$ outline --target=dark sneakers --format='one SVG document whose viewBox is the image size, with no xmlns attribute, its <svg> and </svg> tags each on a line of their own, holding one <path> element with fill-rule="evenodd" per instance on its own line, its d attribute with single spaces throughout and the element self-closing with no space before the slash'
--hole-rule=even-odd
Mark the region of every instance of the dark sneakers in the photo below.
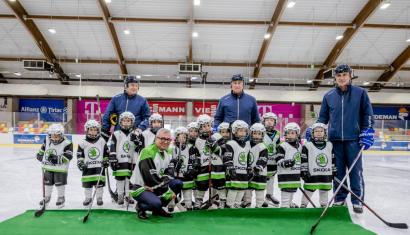
<svg viewBox="0 0 410 235">
<path fill-rule="evenodd" d="M 364 206 L 360 205 L 353 204 L 353 211 L 358 214 L 362 214 L 363 212 L 363 207 Z"/>
</svg>

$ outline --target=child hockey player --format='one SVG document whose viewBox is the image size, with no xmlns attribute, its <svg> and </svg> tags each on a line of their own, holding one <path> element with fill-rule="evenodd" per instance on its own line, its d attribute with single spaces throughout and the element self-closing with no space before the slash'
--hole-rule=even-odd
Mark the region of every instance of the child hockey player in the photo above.
<svg viewBox="0 0 410 235">
<path fill-rule="evenodd" d="M 196 122 L 192 122 L 187 125 L 187 127 L 189 132 L 188 139 L 188 140 L 190 144 L 195 145 L 195 142 L 198 137 L 198 128 L 199 130 L 198 123 Z"/>
<path fill-rule="evenodd" d="M 196 147 L 188 143 L 188 129 L 184 127 L 178 127 L 175 131 L 175 146 L 173 150 L 172 159 L 175 159 L 178 167 L 175 167 L 175 177 L 183 182 L 182 192 L 183 196 L 183 203 L 184 207 L 188 210 L 192 210 L 192 190 L 194 186 L 194 179 L 197 173 L 193 166 L 195 164 L 199 165 L 200 156 L 199 152 Z M 168 207 L 169 211 L 172 212 L 173 210 L 173 205 L 171 202 Z"/>
<path fill-rule="evenodd" d="M 163 116 L 158 113 L 153 113 L 149 118 L 149 128 L 144 131 L 141 133 L 143 138 L 142 141 L 144 145 L 143 147 L 146 147 L 154 143 L 155 137 L 156 134 L 159 129 L 163 128 L 164 124 Z"/>
<path fill-rule="evenodd" d="M 321 207 L 325 207 L 328 202 L 328 193 L 332 188 L 332 181 L 337 172 L 335 165 L 335 159 L 332 153 L 332 143 L 327 140 L 327 125 L 320 123 L 316 123 L 311 126 L 312 134 L 311 142 L 306 142 L 302 149 L 301 164 L 301 176 L 304 181 L 304 188 L 307 195 L 311 198 L 315 190 L 319 190 L 319 203 Z M 308 200 L 304 195 L 301 202 L 301 207 L 305 208 L 308 204 Z"/>
<path fill-rule="evenodd" d="M 195 142 L 195 146 L 198 150 L 200 154 L 200 164 L 195 166 L 198 173 L 197 177 L 195 181 L 196 189 L 195 202 L 194 209 L 200 209 L 202 205 L 203 199 L 206 191 L 208 190 L 210 182 L 210 177 L 211 171 L 210 167 L 211 162 L 212 146 L 214 142 L 211 140 L 212 124 L 212 120 L 210 116 L 205 114 L 201 114 L 197 119 L 197 122 L 199 126 L 199 136 Z"/>
<path fill-rule="evenodd" d="M 301 153 L 302 147 L 299 142 L 300 142 L 300 128 L 297 123 L 291 122 L 286 125 L 284 129 L 285 135 L 285 142 L 282 142 L 277 148 L 276 160 L 278 168 L 278 184 L 281 191 L 281 207 L 290 208 L 294 208 L 298 206 L 293 202 L 293 198 L 294 194 L 301 185 L 300 180 L 300 175 Z"/>
<path fill-rule="evenodd" d="M 99 122 L 95 120 L 89 120 L 85 123 L 84 128 L 86 136 L 84 140 L 79 144 L 77 152 L 77 165 L 81 172 L 82 170 L 82 185 L 84 189 L 85 199 L 83 203 L 84 206 L 88 206 L 92 201 L 92 187 L 95 186 L 96 188 L 97 205 L 99 206 L 103 205 L 103 188 L 105 185 L 105 173 L 104 168 L 108 167 L 108 163 L 109 151 L 105 140 L 101 136 L 101 126 Z M 99 185 L 96 184 L 99 179 Z"/>
<path fill-rule="evenodd" d="M 279 206 L 279 201 L 273 196 L 274 190 L 274 181 L 277 170 L 277 165 L 275 159 L 276 149 L 280 142 L 280 137 L 281 133 L 275 129 L 277 122 L 277 115 L 271 112 L 266 112 L 262 117 L 262 123 L 266 129 L 266 133 L 264 136 L 264 142 L 268 149 L 267 177 L 268 177 L 267 185 L 265 202 L 263 207 L 267 207 L 269 203 L 274 206 Z"/>
<path fill-rule="evenodd" d="M 111 167 L 113 171 L 113 176 L 115 176 L 118 196 L 118 201 L 116 202 L 120 205 L 124 205 L 124 198 L 129 204 L 133 204 L 133 201 L 128 197 L 129 189 L 129 181 L 131 174 L 131 163 L 136 147 L 134 143 L 131 139 L 133 126 L 134 126 L 135 116 L 130 112 L 127 111 L 122 113 L 119 118 L 120 130 L 115 131 L 111 137 L 110 153 L 109 160 Z"/>
<path fill-rule="evenodd" d="M 225 141 L 226 142 L 231 139 L 230 127 L 229 123 L 225 122 L 223 122 L 219 124 L 217 129 L 218 133 L 222 136 Z"/>
<path fill-rule="evenodd" d="M 248 188 L 248 184 L 249 178 L 248 173 L 248 155 L 251 147 L 249 141 L 246 141 L 248 133 L 248 124 L 241 120 L 236 120 L 232 125 L 232 140 L 229 140 L 224 146 L 222 151 L 223 161 L 226 168 L 226 187 L 228 191 L 227 194 L 226 208 L 238 208 L 240 205 L 246 189 Z"/>
<path fill-rule="evenodd" d="M 45 202 L 47 206 L 50 201 L 54 184 L 56 187 L 58 196 L 56 206 L 63 207 L 65 202 L 65 186 L 67 183 L 67 177 L 69 162 L 72 158 L 73 152 L 73 146 L 71 141 L 64 136 L 64 127 L 60 124 L 52 124 L 48 130 L 48 134 L 37 155 L 37 160 L 42 163 L 43 173 L 43 182 L 45 186 L 45 197 L 40 203 L 41 206 Z"/>
<path fill-rule="evenodd" d="M 251 205 L 252 197 L 252 191 L 255 190 L 256 202 L 256 208 L 259 208 L 263 206 L 265 195 L 265 191 L 267 179 L 267 168 L 268 154 L 268 150 L 266 146 L 263 142 L 266 131 L 264 126 L 259 123 L 255 123 L 250 127 L 250 131 L 251 139 L 250 141 L 251 147 L 248 159 L 248 165 L 252 172 L 252 177 L 249 183 L 249 189 L 245 193 L 245 198 L 243 207 L 248 207 Z"/>
</svg>

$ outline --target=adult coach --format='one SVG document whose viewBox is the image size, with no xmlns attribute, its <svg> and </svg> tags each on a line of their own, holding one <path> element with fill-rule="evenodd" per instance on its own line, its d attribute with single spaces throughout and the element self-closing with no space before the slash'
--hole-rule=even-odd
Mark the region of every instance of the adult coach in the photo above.
<svg viewBox="0 0 410 235">
<path fill-rule="evenodd" d="M 148 219 L 146 211 L 151 211 L 155 214 L 166 217 L 171 217 L 172 215 L 161 208 L 165 206 L 181 192 L 183 183 L 181 180 L 172 178 L 175 174 L 175 169 L 180 168 L 182 163 L 177 161 L 176 159 L 170 159 L 172 154 L 169 150 L 169 146 L 172 140 L 170 130 L 163 128 L 157 132 L 154 144 L 147 147 L 142 150 L 135 168 L 132 175 L 131 182 L 132 184 L 130 194 L 138 203 L 137 209 L 138 217 L 141 219 Z"/>
<path fill-rule="evenodd" d="M 326 124 L 329 124 L 329 139 L 333 145 L 333 153 L 336 159 L 337 177 L 340 180 L 344 178 L 346 174 L 346 169 L 349 168 L 359 152 L 362 146 L 366 149 L 370 148 L 374 141 L 374 129 L 372 128 L 374 123 L 372 106 L 366 90 L 351 84 L 352 76 L 352 70 L 347 64 L 342 64 L 335 68 L 336 87 L 332 89 L 324 95 L 319 116 L 318 122 Z M 362 159 L 359 159 L 353 168 L 349 176 L 351 190 L 362 199 L 364 199 L 364 185 Z M 335 198 L 335 205 L 344 205 L 348 192 L 342 188 Z M 362 203 L 354 197 L 351 197 L 354 213 L 363 213 Z M 335 189 L 337 185 L 335 182 Z"/>
<path fill-rule="evenodd" d="M 214 118 L 214 129 L 216 129 L 220 123 L 225 122 L 232 124 L 235 120 L 240 120 L 244 121 L 250 126 L 260 121 L 256 99 L 252 96 L 247 94 L 243 91 L 244 89 L 244 77 L 238 73 L 231 78 L 231 93 L 222 97 L 219 102 Z"/>
<path fill-rule="evenodd" d="M 112 120 L 113 115 L 119 116 L 122 112 L 128 111 L 134 114 L 135 117 L 134 128 L 139 129 L 140 132 L 146 129 L 148 125 L 148 119 L 150 116 L 150 111 L 147 100 L 143 97 L 137 94 L 139 87 L 139 80 L 134 76 L 126 76 L 124 83 L 124 92 L 113 97 L 108 106 L 104 114 L 102 122 L 102 135 L 104 139 L 108 140 L 110 136 L 111 118 Z M 117 121 L 115 128 L 115 130 L 119 129 L 119 124 Z"/>
</svg>

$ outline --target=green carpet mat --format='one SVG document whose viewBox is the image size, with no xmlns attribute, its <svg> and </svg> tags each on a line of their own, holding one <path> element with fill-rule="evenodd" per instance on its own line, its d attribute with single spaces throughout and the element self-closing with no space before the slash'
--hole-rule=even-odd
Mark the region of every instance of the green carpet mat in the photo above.
<svg viewBox="0 0 410 235">
<path fill-rule="evenodd" d="M 59 235 L 101 235 L 108 234 L 113 235 L 134 234 L 175 234 L 182 235 L 213 234 L 234 235 L 269 234 L 283 234 L 287 235 L 298 234 L 308 234 L 312 225 L 321 213 L 322 209 L 272 209 L 230 209 L 176 213 L 173 218 L 165 218 L 154 216 L 145 221 L 137 220 L 136 213 L 116 210 L 94 210 L 85 224 L 81 223 L 86 210 L 54 210 L 46 211 L 42 217 L 35 218 L 32 210 L 0 223 L 0 234 L 5 235 L 25 234 L 40 235 L 46 234 Z M 354 234 L 375 234 L 353 223 L 346 207 L 329 208 L 328 213 L 317 228 L 315 234 L 324 234 L 328 235 L 337 234 L 347 235 Z"/>
</svg>

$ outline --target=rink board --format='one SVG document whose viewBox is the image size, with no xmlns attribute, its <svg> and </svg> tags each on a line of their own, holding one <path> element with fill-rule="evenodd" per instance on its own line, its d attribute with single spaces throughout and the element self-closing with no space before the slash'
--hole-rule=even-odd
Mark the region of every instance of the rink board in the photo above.
<svg viewBox="0 0 410 235">
<path fill-rule="evenodd" d="M 167 218 L 152 216 L 146 221 L 137 220 L 136 213 L 116 210 L 94 210 L 85 224 L 81 223 L 86 210 L 56 210 L 46 211 L 39 219 L 33 216 L 34 211 L 30 210 L 20 215 L 0 223 L 0 234 L 12 235 L 17 234 L 27 234 L 38 235 L 42 234 L 65 235 L 76 235 L 85 234 L 89 235 L 120 234 L 177 234 L 181 235 L 210 234 L 221 234 L 225 235 L 232 234 L 284 234 L 288 235 L 295 234 L 308 234 L 312 225 L 321 213 L 323 209 L 286 209 L 265 208 L 261 209 L 229 209 L 175 213 L 173 218 Z M 315 234 L 375 234 L 352 222 L 347 207 L 330 208 L 325 217 L 317 228 Z"/>
</svg>

